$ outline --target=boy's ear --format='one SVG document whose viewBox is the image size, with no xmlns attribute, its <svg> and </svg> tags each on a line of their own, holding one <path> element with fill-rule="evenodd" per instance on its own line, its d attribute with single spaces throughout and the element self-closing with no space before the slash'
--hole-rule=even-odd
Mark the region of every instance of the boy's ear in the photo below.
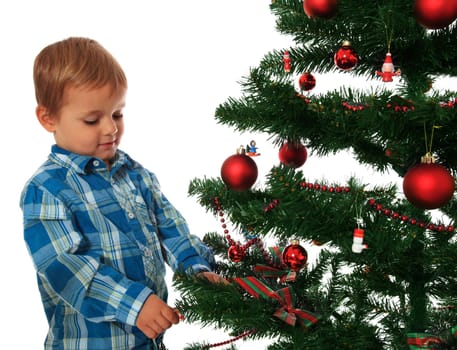
<svg viewBox="0 0 457 350">
<path fill-rule="evenodd" d="M 55 117 L 49 114 L 48 109 L 42 105 L 38 105 L 36 108 L 36 115 L 39 122 L 43 127 L 43 128 L 49 132 L 54 132 L 55 130 Z"/>
</svg>

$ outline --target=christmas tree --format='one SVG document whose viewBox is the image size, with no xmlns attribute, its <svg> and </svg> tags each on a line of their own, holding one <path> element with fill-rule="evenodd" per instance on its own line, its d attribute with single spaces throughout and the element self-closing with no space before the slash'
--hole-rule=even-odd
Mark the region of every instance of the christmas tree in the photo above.
<svg viewBox="0 0 457 350">
<path fill-rule="evenodd" d="M 197 322 L 224 330 L 233 338 L 272 339 L 267 349 L 457 349 L 457 248 L 456 235 L 457 203 L 454 197 L 454 179 L 457 169 L 457 92 L 434 88 L 443 79 L 457 76 L 457 0 L 303 0 L 275 0 L 270 5 L 279 32 L 292 38 L 292 47 L 272 49 L 240 83 L 242 95 L 220 104 L 215 113 L 217 122 L 241 132 L 266 132 L 278 150 L 279 164 L 273 164 L 262 187 L 257 185 L 256 142 L 245 145 L 221 164 L 221 178 L 192 179 L 188 192 L 217 219 L 218 229 L 205 235 L 205 241 L 217 253 L 217 271 L 231 283 L 214 285 L 203 279 L 181 276 L 174 281 L 181 294 L 177 306 L 190 322 Z M 357 161 L 381 174 L 392 172 L 402 178 L 402 185 L 363 183 L 354 175 L 341 183 L 330 183 L 323 179 L 307 178 L 301 168 L 309 156 L 325 157 L 341 151 L 349 151 Z M 321 94 L 311 93 L 318 81 L 314 74 L 334 73 L 365 78 L 367 83 L 360 88 L 342 88 Z M 230 341 L 219 344 L 191 344 L 188 349 L 203 349 L 225 345 L 235 348 L 236 344 Z M 312 262 L 308 258 L 309 247 L 317 247 L 318 255 Z"/>
</svg>

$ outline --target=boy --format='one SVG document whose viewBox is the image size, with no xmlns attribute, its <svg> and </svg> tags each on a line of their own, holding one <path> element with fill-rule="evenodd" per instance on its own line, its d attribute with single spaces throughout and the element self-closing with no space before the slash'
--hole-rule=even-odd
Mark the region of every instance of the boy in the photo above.
<svg viewBox="0 0 457 350">
<path fill-rule="evenodd" d="M 24 238 L 36 268 L 38 285 L 49 324 L 49 330 L 45 342 L 45 349 L 86 349 L 90 350 L 165 349 L 162 342 L 164 330 L 179 322 L 179 312 L 166 304 L 165 262 L 176 272 L 199 273 L 213 282 L 225 283 L 222 278 L 212 272 L 214 258 L 210 250 L 196 237 L 189 234 L 185 220 L 160 191 L 157 177 L 118 149 L 124 129 L 122 112 L 125 106 L 127 82 L 124 72 L 112 55 L 94 40 L 83 38 L 68 38 L 45 47 L 35 59 L 34 68 L 35 93 L 37 101 L 36 115 L 43 128 L 53 134 L 55 141 L 48 159 L 25 185 L 21 198 L 21 206 L 24 217 Z"/>
</svg>

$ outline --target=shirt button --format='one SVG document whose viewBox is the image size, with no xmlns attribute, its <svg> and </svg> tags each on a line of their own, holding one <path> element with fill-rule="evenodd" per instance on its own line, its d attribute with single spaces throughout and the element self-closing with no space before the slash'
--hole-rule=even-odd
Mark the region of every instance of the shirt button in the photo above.
<svg viewBox="0 0 457 350">
<path fill-rule="evenodd" d="M 93 163 L 94 166 L 97 167 L 99 166 L 100 162 L 98 160 L 94 160 Z"/>
<path fill-rule="evenodd" d="M 130 212 L 128 212 L 128 216 L 131 220 L 132 219 L 135 217 L 134 213 Z"/>
<path fill-rule="evenodd" d="M 144 254 L 146 257 L 150 257 L 152 256 L 152 252 L 148 249 L 144 249 Z"/>
</svg>

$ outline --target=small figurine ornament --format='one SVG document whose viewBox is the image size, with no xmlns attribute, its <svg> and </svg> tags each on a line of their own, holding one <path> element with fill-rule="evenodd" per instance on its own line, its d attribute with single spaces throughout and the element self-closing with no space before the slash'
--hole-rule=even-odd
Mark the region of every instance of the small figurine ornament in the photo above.
<svg viewBox="0 0 457 350">
<path fill-rule="evenodd" d="M 352 249 L 353 253 L 361 253 L 363 250 L 368 248 L 368 245 L 363 243 L 364 239 L 364 230 L 360 228 L 355 228 L 353 232 L 353 240 Z"/>
<path fill-rule="evenodd" d="M 382 81 L 385 82 L 392 82 L 393 80 L 392 78 L 395 76 L 400 76 L 401 74 L 401 70 L 399 69 L 395 70 L 392 60 L 391 53 L 387 52 L 384 62 L 382 66 L 382 71 L 376 71 L 376 74 L 382 77 Z"/>
<path fill-rule="evenodd" d="M 258 156 L 261 154 L 257 152 L 258 146 L 257 148 L 256 143 L 253 139 L 246 147 L 247 152 L 245 153 L 249 156 Z"/>
<path fill-rule="evenodd" d="M 283 56 L 284 67 L 284 71 L 287 73 L 289 73 L 291 69 L 291 61 L 289 53 L 289 51 L 284 51 Z"/>
</svg>

